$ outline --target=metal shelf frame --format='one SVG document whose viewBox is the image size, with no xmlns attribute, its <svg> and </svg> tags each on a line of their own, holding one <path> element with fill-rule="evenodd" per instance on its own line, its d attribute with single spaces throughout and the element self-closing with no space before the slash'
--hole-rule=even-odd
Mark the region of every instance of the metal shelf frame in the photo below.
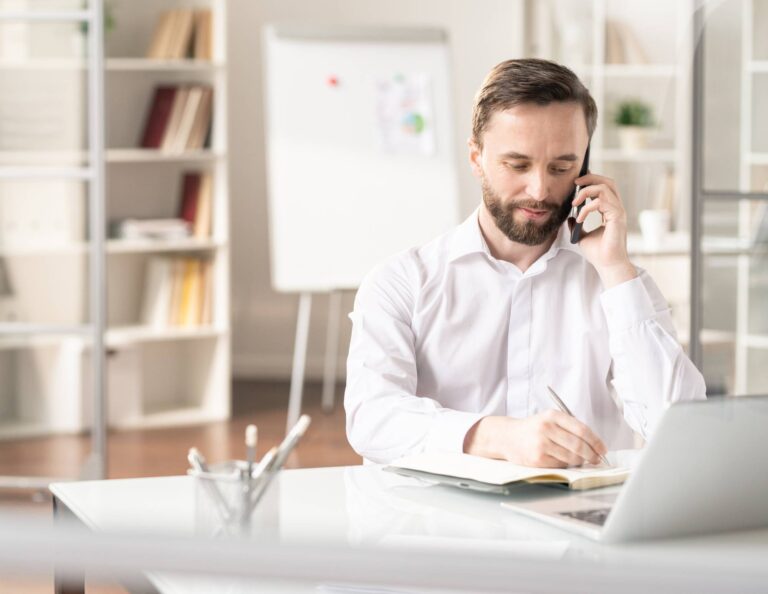
<svg viewBox="0 0 768 594">
<path fill-rule="evenodd" d="M 75 327 L 55 327 L 40 325 L 0 324 L 0 335 L 30 335 L 56 333 L 90 337 L 92 374 L 92 406 L 91 449 L 78 478 L 85 479 L 99 479 L 107 477 L 107 453 L 105 345 L 107 295 L 106 290 L 105 170 L 104 35 L 104 0 L 89 0 L 87 9 L 68 11 L 14 11 L 0 12 L 0 22 L 55 23 L 79 23 L 87 25 L 87 55 L 86 59 L 88 167 L 0 167 L 0 179 L 38 179 L 55 178 L 88 182 L 89 258 L 89 324 Z M 0 476 L 0 488 L 46 488 L 52 479 L 41 477 L 18 477 Z"/>
</svg>

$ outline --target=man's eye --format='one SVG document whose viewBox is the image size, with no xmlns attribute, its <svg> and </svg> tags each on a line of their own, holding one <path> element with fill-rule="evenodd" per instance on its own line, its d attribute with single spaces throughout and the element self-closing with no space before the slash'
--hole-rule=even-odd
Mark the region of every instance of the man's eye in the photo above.
<svg viewBox="0 0 768 594">
<path fill-rule="evenodd" d="M 553 168 L 553 172 L 557 174 L 564 174 L 569 172 L 570 168 Z"/>
<path fill-rule="evenodd" d="M 508 164 L 506 165 L 516 171 L 522 171 L 526 169 L 527 169 L 527 165 L 523 164 L 506 163 Z"/>
</svg>

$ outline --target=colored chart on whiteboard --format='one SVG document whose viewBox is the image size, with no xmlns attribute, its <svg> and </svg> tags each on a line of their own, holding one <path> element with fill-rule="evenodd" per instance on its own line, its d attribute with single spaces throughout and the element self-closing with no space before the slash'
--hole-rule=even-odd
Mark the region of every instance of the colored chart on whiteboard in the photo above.
<svg viewBox="0 0 768 594">
<path fill-rule="evenodd" d="M 433 155 L 435 150 L 434 125 L 430 79 L 426 74 L 415 74 L 407 75 L 399 73 L 387 78 L 377 80 L 377 116 L 380 142 L 383 150 L 390 153 Z"/>
</svg>

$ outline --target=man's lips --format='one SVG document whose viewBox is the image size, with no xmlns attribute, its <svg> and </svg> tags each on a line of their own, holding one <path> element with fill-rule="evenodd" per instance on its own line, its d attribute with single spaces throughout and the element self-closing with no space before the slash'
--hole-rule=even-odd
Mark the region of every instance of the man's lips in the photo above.
<svg viewBox="0 0 768 594">
<path fill-rule="evenodd" d="M 519 207 L 520 212 L 525 216 L 530 219 L 535 220 L 540 220 L 547 217 L 551 211 L 549 210 L 541 210 Z"/>
</svg>

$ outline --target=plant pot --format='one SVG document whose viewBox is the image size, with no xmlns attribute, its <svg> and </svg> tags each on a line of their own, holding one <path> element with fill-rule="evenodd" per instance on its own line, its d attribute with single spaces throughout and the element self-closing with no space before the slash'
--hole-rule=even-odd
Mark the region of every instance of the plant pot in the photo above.
<svg viewBox="0 0 768 594">
<path fill-rule="evenodd" d="M 620 126 L 618 129 L 620 146 L 623 150 L 630 151 L 637 151 L 647 148 L 650 128 L 641 126 Z"/>
</svg>

